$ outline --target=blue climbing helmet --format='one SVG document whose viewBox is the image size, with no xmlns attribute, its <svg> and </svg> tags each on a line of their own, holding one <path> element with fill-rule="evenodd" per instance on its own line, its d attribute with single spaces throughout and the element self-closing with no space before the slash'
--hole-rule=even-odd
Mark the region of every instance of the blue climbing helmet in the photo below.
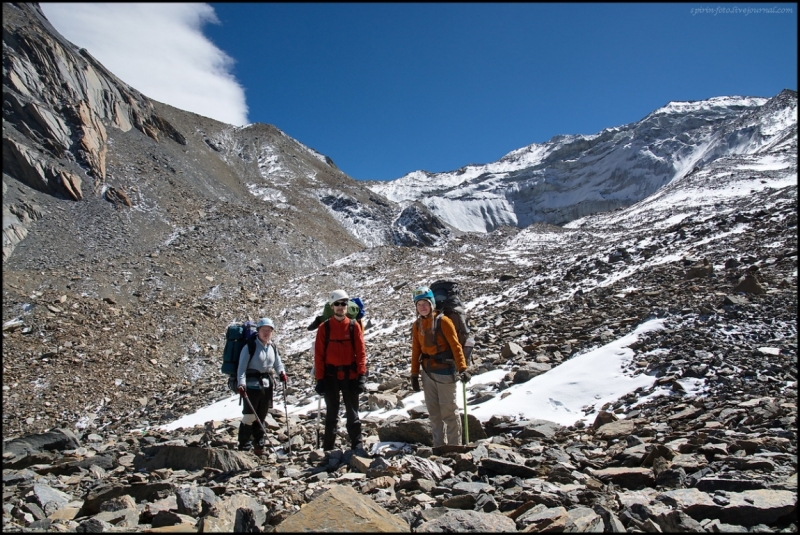
<svg viewBox="0 0 800 535">
<path fill-rule="evenodd" d="M 262 317 L 264 318 L 259 319 L 256 325 L 256 330 L 257 330 L 264 326 L 268 326 L 274 329 L 275 329 L 275 325 L 271 319 L 267 317 Z"/>
<path fill-rule="evenodd" d="M 426 286 L 422 286 L 415 289 L 412 294 L 413 296 L 413 301 L 415 304 L 419 301 L 424 299 L 429 301 L 432 308 L 435 308 L 435 300 L 434 295 L 430 288 Z"/>
</svg>

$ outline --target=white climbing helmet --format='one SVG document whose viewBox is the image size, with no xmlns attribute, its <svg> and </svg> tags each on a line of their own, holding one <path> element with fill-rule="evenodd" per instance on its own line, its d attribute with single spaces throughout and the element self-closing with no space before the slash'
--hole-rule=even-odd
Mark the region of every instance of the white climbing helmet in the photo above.
<svg viewBox="0 0 800 535">
<path fill-rule="evenodd" d="M 332 304 L 337 301 L 343 299 L 349 300 L 349 296 L 348 296 L 347 292 L 341 289 L 337 289 L 332 292 L 329 299 L 328 304 Z"/>
</svg>

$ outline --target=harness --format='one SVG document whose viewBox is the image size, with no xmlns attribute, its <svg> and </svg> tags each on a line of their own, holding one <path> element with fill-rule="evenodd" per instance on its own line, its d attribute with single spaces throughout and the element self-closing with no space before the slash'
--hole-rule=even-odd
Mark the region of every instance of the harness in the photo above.
<svg viewBox="0 0 800 535">
<path fill-rule="evenodd" d="M 350 371 L 357 373 L 357 365 L 355 357 L 350 365 L 344 365 L 336 366 L 325 363 L 325 376 L 332 376 L 338 379 L 338 372 L 342 371 L 345 380 L 349 380 L 349 375 L 345 372 Z M 327 357 L 327 350 L 330 339 L 330 319 L 323 322 L 325 334 L 324 343 L 324 357 Z M 350 340 L 353 350 L 353 356 L 356 352 L 354 330 L 354 320 L 351 319 L 349 323 L 349 328 Z M 333 342 L 341 343 L 345 343 L 347 340 L 333 340 Z"/>
<path fill-rule="evenodd" d="M 424 353 L 420 353 L 420 361 L 423 369 L 428 375 L 437 374 L 455 375 L 456 369 L 455 360 L 451 349 L 449 345 L 446 349 L 438 352 L 432 355 Z M 438 336 L 441 332 L 440 320 L 441 314 L 433 317 L 433 331 L 435 334 L 435 342 L 438 351 Z M 447 365 L 447 368 L 442 368 L 439 370 L 430 370 L 430 359 L 440 365 Z M 420 317 L 417 320 L 417 330 L 419 333 L 422 329 L 420 322 Z"/>
</svg>

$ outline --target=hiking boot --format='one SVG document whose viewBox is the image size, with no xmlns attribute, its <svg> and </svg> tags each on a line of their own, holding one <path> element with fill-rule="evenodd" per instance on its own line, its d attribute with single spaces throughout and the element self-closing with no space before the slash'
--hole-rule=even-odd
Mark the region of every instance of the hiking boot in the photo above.
<svg viewBox="0 0 800 535">
<path fill-rule="evenodd" d="M 249 451 L 251 448 L 251 444 L 250 444 L 252 432 L 252 426 L 240 423 L 238 434 L 238 451 Z"/>
<path fill-rule="evenodd" d="M 266 443 L 263 436 L 263 431 L 260 437 L 255 437 L 255 435 L 253 439 L 254 455 L 260 456 L 264 455 Z M 254 431 L 254 435 L 256 434 Z"/>
</svg>

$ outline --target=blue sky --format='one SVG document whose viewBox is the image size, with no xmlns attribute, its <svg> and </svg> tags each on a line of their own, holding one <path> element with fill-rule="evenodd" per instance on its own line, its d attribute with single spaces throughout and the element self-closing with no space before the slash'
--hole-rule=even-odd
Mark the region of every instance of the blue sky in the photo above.
<svg viewBox="0 0 800 535">
<path fill-rule="evenodd" d="M 564 4 L 512 3 L 372 4 L 214 3 L 210 4 L 42 4 L 44 13 L 64 36 L 90 52 L 125 81 L 152 98 L 232 124 L 269 123 L 334 160 L 340 169 L 356 179 L 390 180 L 420 169 L 432 172 L 450 171 L 471 163 L 493 162 L 512 150 L 562 134 L 590 134 L 638 120 L 672 100 L 697 100 L 726 95 L 772 97 L 784 89 L 797 89 L 797 4 Z M 192 87 L 167 88 L 180 82 Z"/>
</svg>

